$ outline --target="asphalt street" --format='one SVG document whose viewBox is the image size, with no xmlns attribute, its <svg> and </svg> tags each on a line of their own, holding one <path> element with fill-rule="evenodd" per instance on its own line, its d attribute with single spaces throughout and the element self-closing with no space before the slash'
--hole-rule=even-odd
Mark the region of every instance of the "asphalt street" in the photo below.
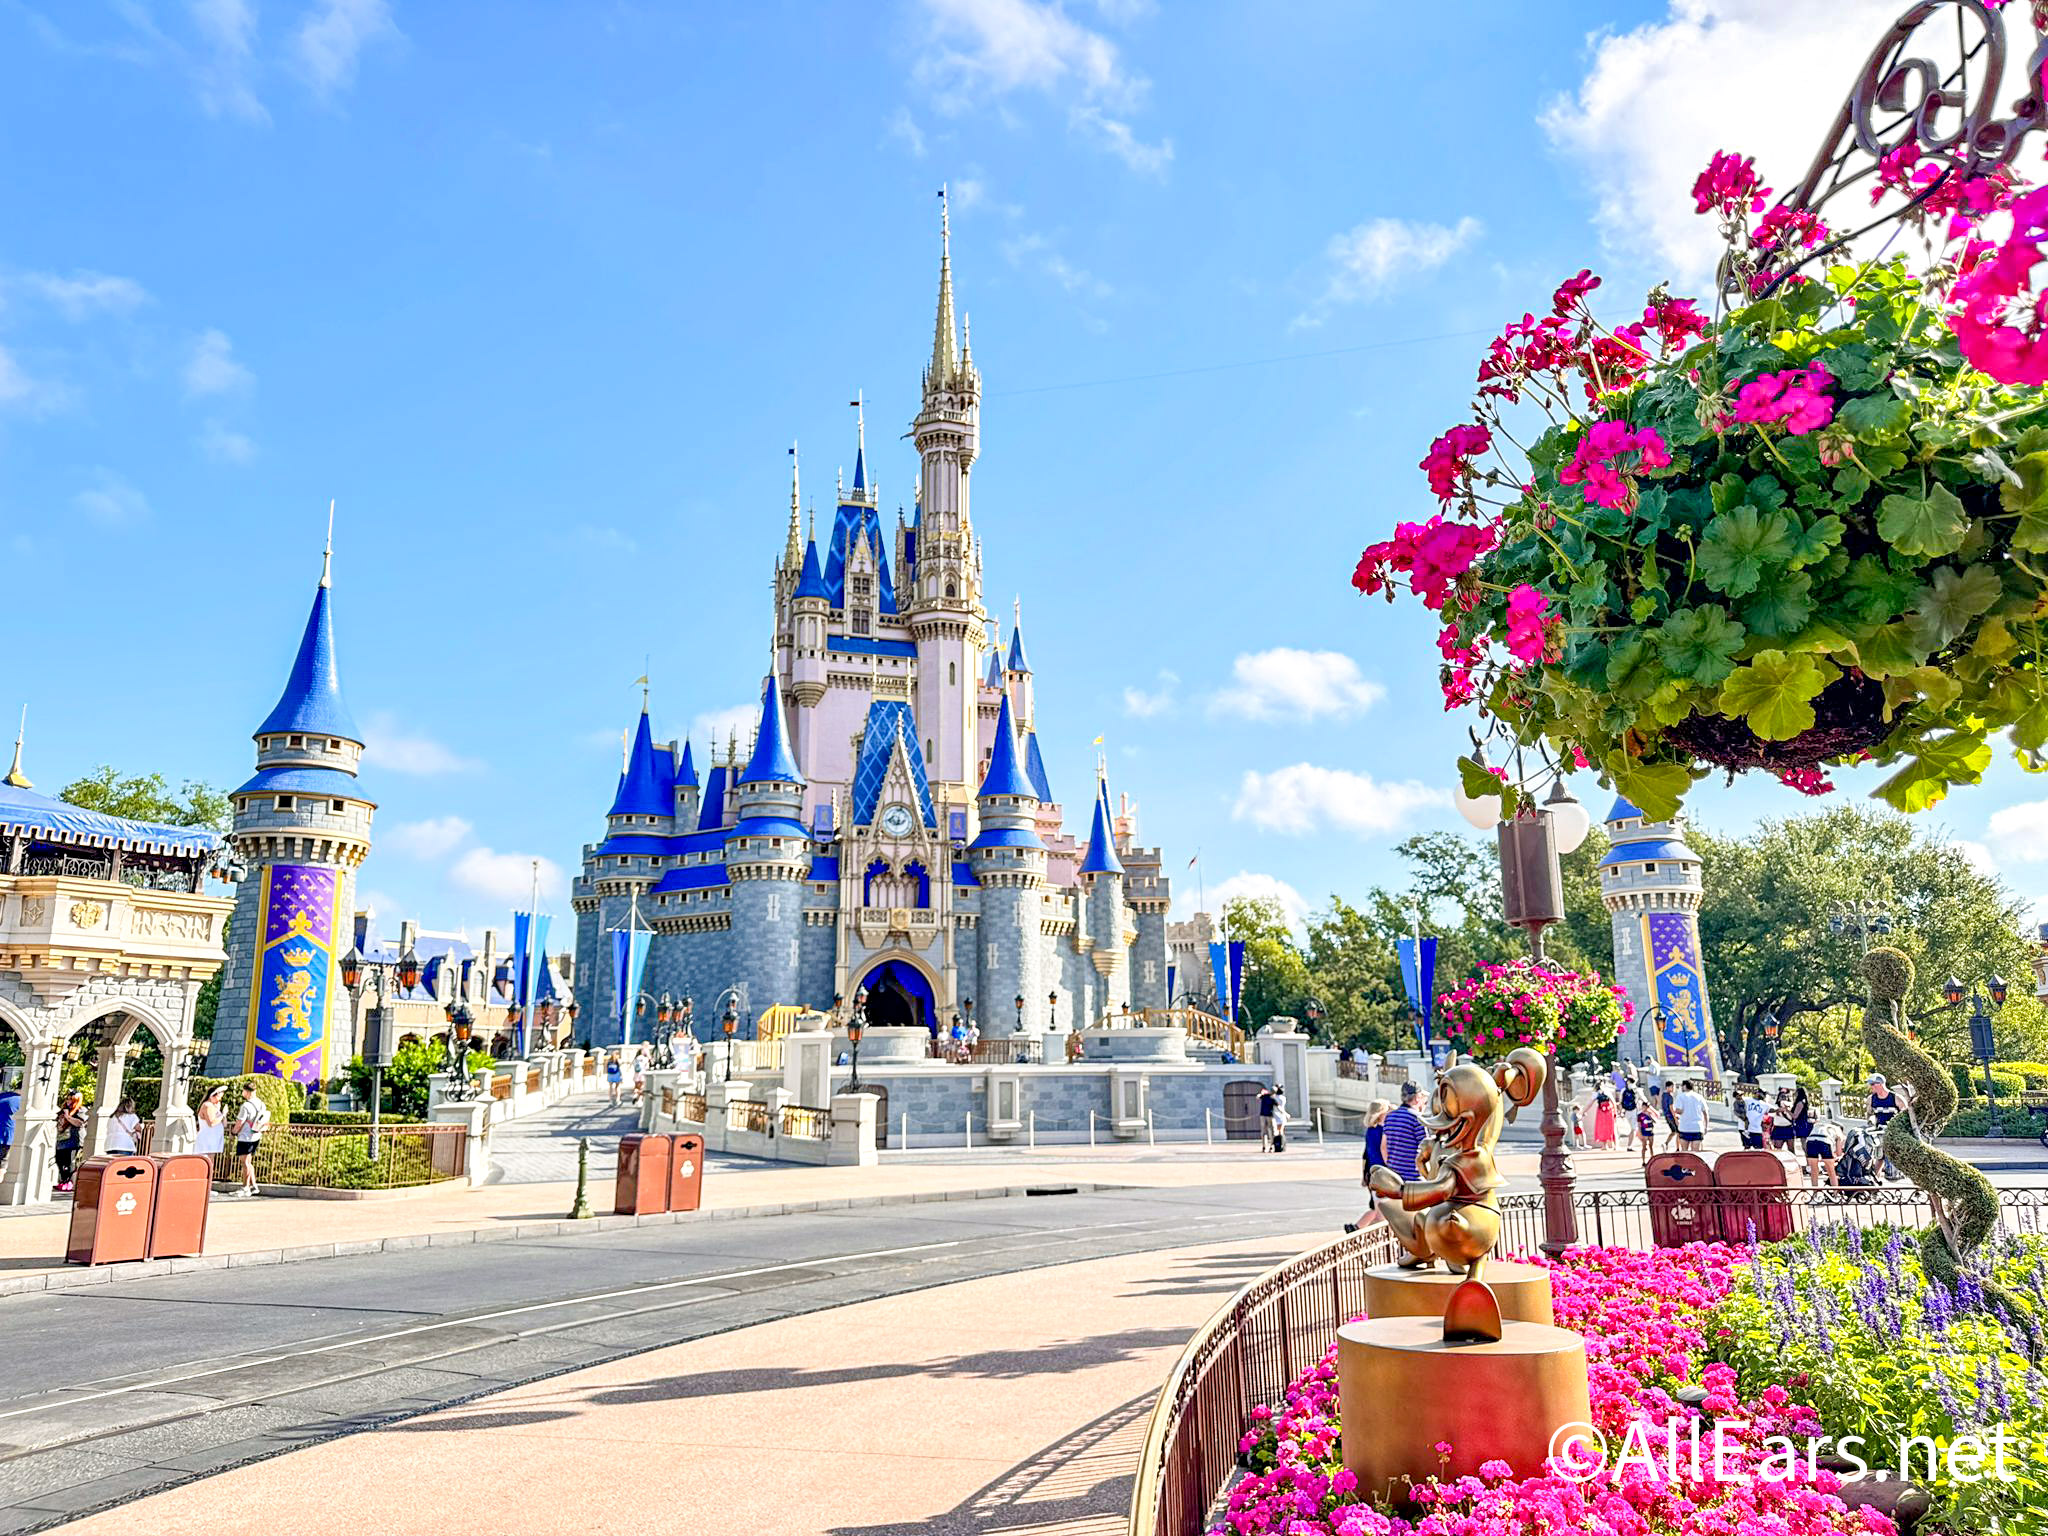
<svg viewBox="0 0 2048 1536">
<path fill-rule="evenodd" d="M 34 1530 L 208 1473 L 580 1366 L 775 1319 L 977 1277 L 1223 1239 L 1289 1233 L 1355 1216 L 1357 1199 L 1325 1182 L 1261 1183 L 942 1202 L 395 1252 L 313 1264 L 232 1269 L 0 1300 L 0 1533 Z"/>
</svg>

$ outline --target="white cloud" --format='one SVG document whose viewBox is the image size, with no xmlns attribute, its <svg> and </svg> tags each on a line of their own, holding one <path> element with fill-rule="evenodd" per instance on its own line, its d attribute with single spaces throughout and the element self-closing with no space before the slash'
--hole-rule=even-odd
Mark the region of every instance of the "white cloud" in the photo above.
<svg viewBox="0 0 2048 1536">
<path fill-rule="evenodd" d="M 540 895 L 543 902 L 560 902 L 566 899 L 568 887 L 560 866 L 546 858 L 518 852 L 498 852 L 488 847 L 469 848 L 449 869 L 449 880 L 462 890 L 504 906 L 524 910 L 531 894 L 537 861 Z"/>
<path fill-rule="evenodd" d="M 202 106 L 212 116 L 231 116 L 258 122 L 268 121 L 268 112 L 256 95 L 249 77 L 255 63 L 257 16 L 253 0 L 188 0 L 192 20 L 207 53 L 195 66 Z"/>
<path fill-rule="evenodd" d="M 1316 306 L 1295 319 L 1295 327 L 1318 325 L 1335 306 L 1376 298 L 1407 278 L 1437 269 L 1474 242 L 1484 230 L 1480 221 L 1467 215 L 1451 226 L 1386 217 L 1366 221 L 1332 237 L 1326 248 L 1329 270 L 1325 288 Z"/>
<path fill-rule="evenodd" d="M 216 420 L 208 420 L 196 441 L 204 456 L 212 462 L 231 464 L 245 464 L 254 459 L 256 451 L 255 444 L 247 435 L 233 430 Z"/>
<path fill-rule="evenodd" d="M 939 111 L 954 116 L 1016 92 L 1029 91 L 1067 102 L 1070 131 L 1115 154 L 1136 171 L 1157 174 L 1173 157 L 1170 139 L 1149 145 L 1138 139 L 1127 118 L 1142 107 L 1150 81 L 1126 68 L 1113 41 L 1073 20 L 1056 0 L 922 0 L 928 20 L 926 49 L 912 71 Z"/>
<path fill-rule="evenodd" d="M 1308 835 L 1327 828 L 1367 836 L 1406 831 L 1418 811 L 1450 803 L 1448 792 L 1414 781 L 1382 783 L 1365 774 L 1301 763 L 1268 772 L 1245 771 L 1231 817 L 1271 831 L 1289 835 Z"/>
<path fill-rule="evenodd" d="M 1044 234 L 1031 233 L 1005 240 L 1000 247 L 1005 258 L 1013 267 L 1032 267 L 1051 278 L 1067 292 L 1094 298 L 1107 298 L 1112 292 L 1110 285 L 1086 270 L 1073 265 Z"/>
<path fill-rule="evenodd" d="M 1999 871 L 1989 848 L 1983 842 L 1967 839 L 1954 839 L 1951 844 L 1970 864 L 1972 868 L 1985 877 L 1995 879 L 1999 877 Z"/>
<path fill-rule="evenodd" d="M 1280 648 L 1238 655 L 1233 665 L 1234 684 L 1217 692 L 1210 701 L 1210 713 L 1266 721 L 1288 719 L 1310 720 L 1326 715 L 1341 718 L 1363 712 L 1384 697 L 1383 685 L 1362 677 L 1356 662 L 1344 653 Z"/>
<path fill-rule="evenodd" d="M 44 273 L 26 273 L 19 280 L 21 286 L 52 304 L 69 319 L 76 321 L 98 312 L 121 314 L 128 313 L 149 300 L 149 294 L 132 279 L 79 269 L 68 277 Z"/>
<path fill-rule="evenodd" d="M 1270 874 L 1241 871 L 1201 891 L 1211 915 L 1219 916 L 1230 901 L 1241 898 L 1270 900 L 1278 903 L 1286 913 L 1288 925 L 1298 938 L 1304 938 L 1311 905 L 1292 885 Z M 1175 917 L 1182 920 L 1191 915 L 1197 906 L 1197 888 L 1186 887 L 1175 901 Z M 1192 984 L 1206 982 L 1208 972 L 1204 968 L 1198 981 Z"/>
<path fill-rule="evenodd" d="M 148 518 L 150 507 L 143 493 L 117 473 L 105 468 L 93 470 L 93 484 L 76 494 L 73 505 L 86 517 L 103 528 L 121 528 L 133 526 Z"/>
<path fill-rule="evenodd" d="M 361 50 L 374 39 L 399 36 L 387 0 L 322 0 L 304 16 L 293 41 L 298 66 L 318 96 L 324 99 L 353 84 Z"/>
<path fill-rule="evenodd" d="M 1586 171 L 1597 199 L 1596 222 L 1610 251 L 1657 264 L 1662 275 L 1694 284 L 1711 277 L 1721 250 L 1712 220 L 1696 215 L 1689 188 L 1716 149 L 1753 155 L 1766 183 L 1783 193 L 1803 176 L 1862 63 L 1900 9 L 1895 0 L 1835 0 L 1826 5 L 1785 4 L 1783 0 L 1672 0 L 1666 18 L 1625 32 L 1598 32 L 1589 39 L 1592 65 L 1574 93 L 1553 102 L 1540 117 L 1552 145 Z"/>
<path fill-rule="evenodd" d="M 69 404 L 71 392 L 62 384 L 31 376 L 5 347 L 0 347 L 0 408 L 13 408 L 34 416 L 41 416 Z"/>
<path fill-rule="evenodd" d="M 473 829 L 471 823 L 459 816 L 448 815 L 414 822 L 399 823 L 377 829 L 377 842 L 379 847 L 395 851 L 415 859 L 431 860 L 443 857 L 468 840 Z"/>
<path fill-rule="evenodd" d="M 1158 675 L 1158 687 L 1150 692 L 1127 686 L 1123 691 L 1124 713 L 1135 718 L 1152 718 L 1169 712 L 1175 705 L 1175 691 L 1179 681 L 1178 676 L 1169 670 L 1162 670 Z"/>
<path fill-rule="evenodd" d="M 253 383 L 253 374 L 234 358 L 231 339 L 219 329 L 208 329 L 196 339 L 183 374 L 186 393 L 195 397 L 235 392 L 245 389 Z"/>
<path fill-rule="evenodd" d="M 435 776 L 471 771 L 482 765 L 475 760 L 461 756 L 440 742 L 422 734 L 406 733 L 391 714 L 382 713 L 369 717 L 365 724 L 365 758 L 381 769 L 406 775 Z"/>
<path fill-rule="evenodd" d="M 1995 859 L 2030 863 L 2048 860 L 2048 799 L 2004 807 L 1992 813 L 1988 820 L 1987 842 Z"/>
<path fill-rule="evenodd" d="M 889 139 L 902 144 L 913 158 L 923 158 L 926 153 L 926 141 L 923 133 L 907 108 L 899 106 L 888 122 L 885 136 Z"/>
<path fill-rule="evenodd" d="M 760 706 L 757 701 L 695 715 L 690 726 L 690 739 L 699 743 L 705 743 L 722 752 L 730 738 L 736 735 L 740 752 L 746 752 L 760 721 Z"/>
</svg>

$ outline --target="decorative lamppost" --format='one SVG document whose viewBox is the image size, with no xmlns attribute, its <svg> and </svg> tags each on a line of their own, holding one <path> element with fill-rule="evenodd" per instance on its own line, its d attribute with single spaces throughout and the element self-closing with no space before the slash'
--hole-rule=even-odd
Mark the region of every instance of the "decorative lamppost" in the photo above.
<svg viewBox="0 0 2048 1536">
<path fill-rule="evenodd" d="M 729 1083 L 732 1075 L 732 1057 L 734 1040 L 738 1026 L 738 1018 L 733 1001 L 727 1000 L 721 1020 L 721 1027 L 726 1044 L 724 1080 Z"/>
<path fill-rule="evenodd" d="M 1888 906 L 1880 901 L 1872 899 L 1835 903 L 1829 918 L 1830 932 L 1837 937 L 1843 937 L 1853 930 L 1859 933 L 1863 950 L 1867 953 L 1870 948 L 1873 934 L 1881 937 L 1891 933 L 1894 923 Z"/>
<path fill-rule="evenodd" d="M 479 1091 L 468 1069 L 468 1060 L 474 1025 L 474 1016 L 466 1003 L 458 999 L 445 1006 L 444 1010 L 449 1026 L 448 1048 L 449 1052 L 448 1076 L 450 1080 L 448 1094 L 451 1099 L 465 1101 L 476 1096 Z"/>
<path fill-rule="evenodd" d="M 392 1023 L 389 1013 L 389 984 L 395 977 L 401 996 L 419 986 L 422 968 L 415 951 L 409 947 L 394 961 L 369 961 L 353 946 L 341 961 L 341 980 L 358 1007 L 367 986 L 374 986 L 373 1014 L 375 1025 L 373 1049 L 367 1053 L 372 1074 L 368 1155 L 373 1165 L 380 1157 L 381 1073 L 394 1043 L 389 1039 Z"/>
<path fill-rule="evenodd" d="M 1059 998 L 1058 992 L 1056 988 L 1048 993 L 1049 1017 L 1048 1033 L 1057 1032 L 1057 1009 Z"/>
<path fill-rule="evenodd" d="M 858 1068 L 858 1054 L 866 1025 L 865 1017 L 866 989 L 861 987 L 856 992 L 852 1011 L 847 1024 L 847 1033 L 851 1051 L 851 1070 L 848 1088 L 849 1093 L 859 1091 Z"/>
<path fill-rule="evenodd" d="M 1324 1016 L 1324 1008 L 1318 1000 L 1312 997 L 1305 1000 L 1304 1007 L 1304 1014 L 1308 1027 L 1309 1034 L 1313 1037 Z"/>
<path fill-rule="evenodd" d="M 1020 991 L 1015 997 L 1014 1002 L 1017 1020 L 1016 1033 L 1021 1036 L 1024 1032 L 1023 1019 L 1023 1013 L 1025 1006 L 1025 999 Z"/>
<path fill-rule="evenodd" d="M 1527 931 L 1532 961 L 1543 963 L 1542 929 L 1563 919 L 1564 909 L 1560 855 L 1577 849 L 1591 828 L 1590 816 L 1565 787 L 1562 771 L 1554 769 L 1552 792 L 1540 806 L 1525 793 L 1512 818 L 1495 823 L 1501 866 L 1504 922 Z M 1567 1144 L 1567 1126 L 1559 1082 L 1560 1062 L 1553 1050 L 1544 1082 L 1542 1128 L 1544 1147 L 1538 1165 L 1545 1206 L 1544 1252 L 1554 1258 L 1579 1241 L 1574 1200 L 1575 1172 Z M 1456 796 L 1461 814 L 1474 823 L 1497 801 L 1464 797 Z"/>
<path fill-rule="evenodd" d="M 1970 1026 L 1973 1053 L 1982 1065 L 1987 1102 L 1990 1112 L 1986 1137 L 2002 1139 L 2003 1129 L 1990 1066 L 1995 1056 L 1995 1042 L 1993 1032 L 1993 1012 L 2003 1007 L 2010 993 L 2005 979 L 1994 973 L 1985 979 L 1983 990 L 1968 987 L 1953 975 L 1944 983 L 1944 996 L 1952 1008 L 1960 1008 L 1967 994 L 1972 1007 Z M 1989 991 L 1989 1007 L 1984 995 Z"/>
</svg>

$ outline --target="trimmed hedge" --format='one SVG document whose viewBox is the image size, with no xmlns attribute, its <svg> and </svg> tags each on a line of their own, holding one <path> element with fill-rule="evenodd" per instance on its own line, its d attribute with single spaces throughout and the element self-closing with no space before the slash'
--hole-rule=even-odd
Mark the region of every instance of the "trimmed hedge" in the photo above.
<svg viewBox="0 0 2048 1536">
<path fill-rule="evenodd" d="M 318 1126 L 369 1125 L 372 1116 L 366 1111 L 337 1111 L 310 1108 L 292 1113 L 290 1124 Z"/>
</svg>

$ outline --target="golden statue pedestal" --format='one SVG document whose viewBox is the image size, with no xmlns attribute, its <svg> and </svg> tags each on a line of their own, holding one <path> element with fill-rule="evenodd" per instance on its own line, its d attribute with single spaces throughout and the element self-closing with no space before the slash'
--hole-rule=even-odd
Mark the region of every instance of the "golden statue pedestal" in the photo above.
<svg viewBox="0 0 2048 1536">
<path fill-rule="evenodd" d="M 1366 1275 L 1364 1311 L 1372 1318 L 1409 1317 L 1443 1317 L 1448 1296 L 1464 1277 L 1439 1268 L 1405 1269 L 1393 1264 L 1371 1269 Z M 1503 1261 L 1489 1261 L 1483 1271 L 1484 1282 L 1496 1295 L 1502 1319 L 1549 1325 L 1554 1323 L 1550 1271 L 1542 1266 Z"/>
<path fill-rule="evenodd" d="M 1361 1497 L 1405 1499 L 1407 1481 L 1475 1474 L 1484 1461 L 1504 1460 L 1519 1478 L 1540 1473 L 1558 1429 L 1591 1421 L 1585 1344 L 1578 1334 L 1546 1324 L 1509 1320 L 1499 1341 L 1449 1345 L 1435 1316 L 1390 1316 L 1348 1324 L 1339 1330 L 1338 1372 L 1344 1465 L 1357 1477 Z M 1452 1445 L 1448 1463 L 1436 1449 L 1439 1441 Z"/>
</svg>

